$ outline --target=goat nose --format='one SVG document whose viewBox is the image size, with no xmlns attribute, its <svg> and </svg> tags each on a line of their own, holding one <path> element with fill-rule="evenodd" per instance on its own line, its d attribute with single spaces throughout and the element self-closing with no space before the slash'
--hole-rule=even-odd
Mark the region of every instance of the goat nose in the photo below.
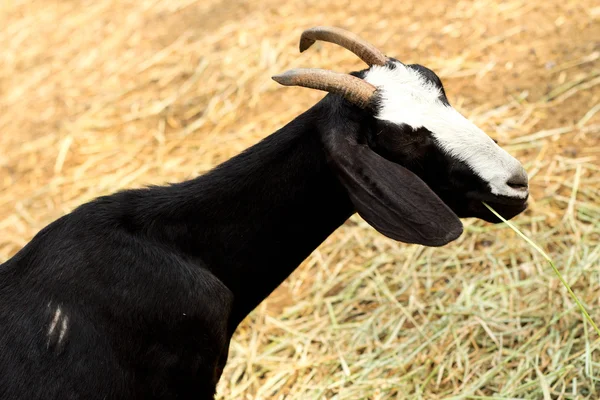
<svg viewBox="0 0 600 400">
<path fill-rule="evenodd" d="M 524 193 L 528 193 L 528 177 L 526 172 L 523 167 L 519 167 L 508 179 L 506 183 L 509 187 L 519 192 Z"/>
</svg>

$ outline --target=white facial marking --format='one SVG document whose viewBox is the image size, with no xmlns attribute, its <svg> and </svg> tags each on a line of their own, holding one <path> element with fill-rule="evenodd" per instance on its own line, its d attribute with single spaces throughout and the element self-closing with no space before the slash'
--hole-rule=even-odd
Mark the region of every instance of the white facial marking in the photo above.
<svg viewBox="0 0 600 400">
<path fill-rule="evenodd" d="M 491 138 L 452 107 L 445 104 L 440 100 L 441 90 L 416 70 L 394 61 L 396 68 L 392 69 L 387 66 L 372 66 L 363 79 L 379 88 L 382 98 L 382 104 L 376 118 L 398 124 L 405 124 L 415 129 L 423 127 L 429 130 L 444 152 L 466 163 L 476 174 L 490 185 L 493 194 L 525 199 L 527 192 L 515 189 L 507 185 L 509 178 L 519 176 L 523 179 L 528 176 L 520 163 L 494 142 Z"/>
</svg>

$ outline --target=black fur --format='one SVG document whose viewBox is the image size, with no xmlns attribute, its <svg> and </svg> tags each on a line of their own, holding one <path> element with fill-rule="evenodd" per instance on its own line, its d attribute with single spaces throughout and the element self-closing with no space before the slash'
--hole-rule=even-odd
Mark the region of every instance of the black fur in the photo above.
<svg viewBox="0 0 600 400">
<path fill-rule="evenodd" d="M 457 237 L 463 229 L 456 215 L 490 217 L 479 210 L 468 208 L 465 193 L 487 190 L 457 163 L 437 152 L 429 134 L 403 135 L 403 128 L 376 121 L 370 112 L 352 106 L 338 96 L 328 95 L 321 102 L 269 137 L 201 177 L 173 185 L 120 192 L 85 204 L 41 230 L 20 252 L 0 266 L 0 400 L 75 399 L 211 399 L 226 360 L 230 338 L 240 321 L 279 285 L 331 233 L 357 210 L 369 223 L 388 236 L 410 242 L 439 246 Z M 506 213 L 512 217 L 523 206 L 507 204 Z"/>
</svg>

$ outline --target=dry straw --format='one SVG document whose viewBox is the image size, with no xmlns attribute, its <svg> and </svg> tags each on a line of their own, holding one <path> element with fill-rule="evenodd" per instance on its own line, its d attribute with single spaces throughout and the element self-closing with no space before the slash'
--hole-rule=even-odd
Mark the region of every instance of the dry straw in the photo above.
<svg viewBox="0 0 600 400">
<path fill-rule="evenodd" d="M 547 260 L 551 267 L 571 296 L 587 320 L 600 337 L 600 330 L 590 316 L 582 303 L 575 293 L 572 290 L 570 286 L 566 281 L 563 276 L 554 263 L 544 250 L 539 247 L 533 240 L 521 232 L 514 224 L 507 220 L 491 207 L 487 203 L 483 202 L 483 203 L 488 209 L 521 237 L 533 248 L 537 251 Z"/>
</svg>

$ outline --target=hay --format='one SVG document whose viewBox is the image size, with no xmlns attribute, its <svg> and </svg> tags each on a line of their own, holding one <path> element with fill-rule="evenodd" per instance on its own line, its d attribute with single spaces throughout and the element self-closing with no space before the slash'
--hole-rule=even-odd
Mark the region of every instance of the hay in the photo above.
<svg viewBox="0 0 600 400">
<path fill-rule="evenodd" d="M 123 188 L 176 181 L 196 176 L 267 135 L 318 100 L 322 92 L 276 86 L 269 76 L 294 67 L 322 67 L 344 72 L 363 67 L 351 53 L 324 43 L 299 56 L 296 43 L 302 29 L 319 24 L 340 25 L 361 34 L 393 57 L 430 66 L 443 77 L 451 102 L 524 162 L 531 178 L 532 207 L 514 222 L 564 268 L 564 277 L 581 299 L 595 321 L 599 321 L 600 259 L 600 168 L 597 162 L 600 151 L 600 12 L 592 0 L 559 0 L 360 2 L 288 1 L 110 0 L 63 2 L 13 1 L 0 4 L 0 202 L 0 262 L 11 256 L 46 224 L 93 197 Z M 467 398 L 595 399 L 600 395 L 600 342 L 543 259 L 507 227 L 466 220 L 466 232 L 456 243 L 437 249 L 397 244 L 376 233 L 355 216 L 315 252 L 277 291 L 240 326 L 232 342 L 229 362 L 218 390 L 222 399 L 302 398 L 371 399 L 409 398 L 414 399 Z"/>
</svg>

